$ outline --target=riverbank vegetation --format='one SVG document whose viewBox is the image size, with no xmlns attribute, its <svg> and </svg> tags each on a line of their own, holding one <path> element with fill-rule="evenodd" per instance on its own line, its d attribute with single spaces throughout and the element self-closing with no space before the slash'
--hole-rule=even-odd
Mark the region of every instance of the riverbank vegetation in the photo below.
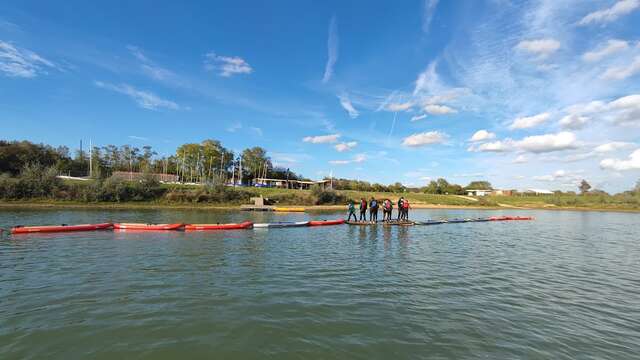
<svg viewBox="0 0 640 360">
<path fill-rule="evenodd" d="M 233 154 L 216 141 L 207 140 L 199 144 L 186 144 L 178 148 L 176 155 L 158 158 L 151 148 L 137 149 L 129 146 L 94 148 L 91 153 L 93 166 L 92 176 L 81 180 L 61 179 L 59 174 L 88 175 L 86 154 L 80 151 L 72 158 L 68 149 L 26 142 L 12 142 L 0 141 L 0 200 L 16 203 L 34 202 L 96 204 L 118 204 L 133 203 L 159 205 L 209 205 L 234 206 L 248 202 L 253 196 L 264 196 L 281 205 L 343 205 L 350 200 L 368 199 L 372 198 L 397 200 L 401 195 L 415 205 L 533 208 L 576 208 L 640 210 L 640 181 L 634 189 L 614 195 L 598 190 L 593 190 L 585 180 L 577 187 L 581 194 L 557 191 L 549 195 L 515 193 L 511 196 L 492 196 L 472 197 L 464 196 L 467 189 L 490 190 L 492 185 L 485 181 L 472 182 L 464 187 L 440 178 L 421 188 L 409 188 L 401 184 L 383 185 L 345 179 L 332 179 L 333 191 L 315 187 L 310 190 L 302 190 L 228 186 L 230 179 L 237 175 L 246 183 L 254 176 L 261 175 L 275 178 L 303 179 L 291 171 L 273 167 L 264 149 L 256 147 L 242 151 L 243 166 L 235 162 Z M 170 183 L 159 183 L 157 172 L 172 173 L 181 180 L 197 180 L 198 184 Z M 130 179 L 112 175 L 119 170 L 135 170 L 142 174 Z M 204 165 L 206 157 L 210 159 L 208 168 Z M 219 159 L 222 164 L 217 168 L 213 166 Z"/>
</svg>

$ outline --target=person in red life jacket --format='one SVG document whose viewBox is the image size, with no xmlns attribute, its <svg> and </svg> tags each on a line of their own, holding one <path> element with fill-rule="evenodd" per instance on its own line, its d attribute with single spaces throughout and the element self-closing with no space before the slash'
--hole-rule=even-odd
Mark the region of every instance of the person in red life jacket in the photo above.
<svg viewBox="0 0 640 360">
<path fill-rule="evenodd" d="M 390 221 L 391 219 L 392 206 L 392 202 L 388 199 L 385 199 L 383 203 L 383 221 Z"/>
<path fill-rule="evenodd" d="M 398 201 L 397 206 L 398 204 L 398 214 L 397 219 L 399 222 L 402 218 L 403 214 L 403 205 L 404 199 L 402 196 Z"/>
<path fill-rule="evenodd" d="M 367 201 L 363 198 L 361 198 L 360 205 L 359 210 L 360 208 L 360 221 L 367 221 L 366 217 L 367 205 Z"/>
<path fill-rule="evenodd" d="M 408 221 L 409 219 L 409 213 L 410 205 L 409 201 L 405 199 L 403 202 L 403 220 Z"/>
<path fill-rule="evenodd" d="M 377 222 L 378 211 L 379 207 L 377 200 L 373 197 L 372 196 L 369 204 L 370 218 L 371 223 L 372 222 Z"/>
</svg>

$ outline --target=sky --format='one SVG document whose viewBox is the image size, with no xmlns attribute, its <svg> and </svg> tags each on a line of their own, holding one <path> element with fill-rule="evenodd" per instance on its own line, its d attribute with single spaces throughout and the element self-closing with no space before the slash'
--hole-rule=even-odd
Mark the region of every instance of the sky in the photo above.
<svg viewBox="0 0 640 360">
<path fill-rule="evenodd" d="M 497 188 L 575 190 L 583 177 L 594 187 L 615 193 L 633 188 L 640 174 L 640 0 L 609 0 L 363 1 L 194 1 L 186 3 L 163 1 L 79 1 L 49 2 L 26 0 L 0 1 L 0 139 L 32 141 L 77 148 L 80 140 L 98 145 L 151 145 L 161 155 L 171 155 L 180 144 L 216 138 L 236 153 L 249 146 L 264 146 L 274 163 L 311 178 L 330 176 L 420 187 L 440 177 L 464 185 L 476 180 L 488 180 Z"/>
</svg>

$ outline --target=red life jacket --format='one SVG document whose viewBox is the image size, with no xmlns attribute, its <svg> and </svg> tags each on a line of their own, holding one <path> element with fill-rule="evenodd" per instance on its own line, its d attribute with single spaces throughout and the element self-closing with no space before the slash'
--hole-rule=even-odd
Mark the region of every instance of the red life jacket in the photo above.
<svg viewBox="0 0 640 360">
<path fill-rule="evenodd" d="M 405 209 L 409 209 L 409 204 L 408 200 L 404 200 L 403 203 L 403 208 Z"/>
</svg>

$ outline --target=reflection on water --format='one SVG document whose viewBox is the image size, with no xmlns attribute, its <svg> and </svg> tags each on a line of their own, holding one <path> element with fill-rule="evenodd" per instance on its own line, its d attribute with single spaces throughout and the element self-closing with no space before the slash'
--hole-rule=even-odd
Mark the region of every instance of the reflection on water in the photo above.
<svg viewBox="0 0 640 360">
<path fill-rule="evenodd" d="M 529 211 L 538 220 L 530 222 L 450 224 L 431 226 L 352 226 L 209 232 L 164 232 L 160 233 L 106 232 L 14 236 L 0 240 L 0 359 L 139 358 L 319 358 L 326 359 L 453 358 L 458 359 L 497 358 L 631 358 L 639 353 L 640 277 L 639 214 Z M 167 222 L 238 222 L 248 217 L 255 222 L 307 220 L 310 215 L 198 211 L 15 211 L 1 210 L 0 227 L 22 224 L 87 223 L 104 221 Z M 464 210 L 415 210 L 411 215 L 416 219 L 502 215 L 508 212 Z M 320 218 L 336 218 L 344 215 L 323 213 Z"/>
</svg>

